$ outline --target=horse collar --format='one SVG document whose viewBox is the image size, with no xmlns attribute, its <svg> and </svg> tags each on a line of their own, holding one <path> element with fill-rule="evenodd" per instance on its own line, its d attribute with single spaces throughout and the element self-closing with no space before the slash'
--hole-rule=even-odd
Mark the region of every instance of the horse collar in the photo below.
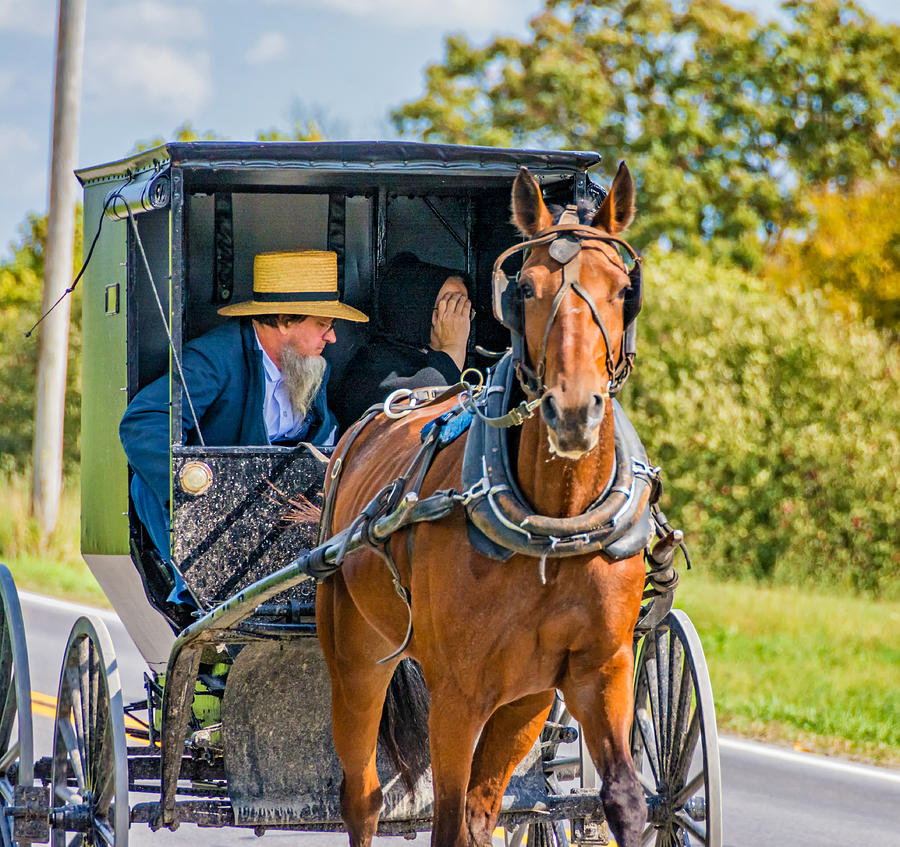
<svg viewBox="0 0 900 847">
<path fill-rule="evenodd" d="M 660 470 L 650 465 L 641 442 L 618 402 L 613 400 L 616 469 L 613 479 L 602 496 L 583 514 L 569 518 L 554 518 L 535 514 L 516 484 L 510 461 L 506 430 L 487 425 L 484 418 L 499 417 L 509 408 L 514 371 L 511 353 L 507 353 L 490 376 L 489 389 L 485 394 L 485 413 L 472 421 L 466 443 L 462 468 L 463 500 L 469 520 L 476 531 L 472 541 L 480 551 L 499 559 L 506 559 L 515 552 L 540 558 L 573 556 L 599 552 L 615 560 L 629 558 L 646 548 L 654 532 L 649 508 Z M 503 391 L 489 390 L 499 385 Z"/>
</svg>

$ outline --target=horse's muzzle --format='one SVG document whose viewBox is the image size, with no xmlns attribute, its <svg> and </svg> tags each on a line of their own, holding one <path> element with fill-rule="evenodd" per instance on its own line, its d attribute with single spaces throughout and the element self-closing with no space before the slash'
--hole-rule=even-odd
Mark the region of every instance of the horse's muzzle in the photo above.
<svg viewBox="0 0 900 847">
<path fill-rule="evenodd" d="M 608 396 L 601 394 L 589 394 L 576 404 L 568 403 L 564 404 L 555 388 L 546 392 L 541 404 L 541 415 L 548 428 L 548 439 L 551 452 L 563 458 L 572 459 L 579 459 L 596 447 L 599 437 L 599 427 L 604 417 Z"/>
</svg>

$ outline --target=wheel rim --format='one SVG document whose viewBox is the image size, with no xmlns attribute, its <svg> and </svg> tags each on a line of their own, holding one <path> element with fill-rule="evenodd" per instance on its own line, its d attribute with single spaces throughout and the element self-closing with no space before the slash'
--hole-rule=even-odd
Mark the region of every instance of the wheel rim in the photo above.
<svg viewBox="0 0 900 847">
<path fill-rule="evenodd" d="M 33 729 L 31 709 L 31 686 L 24 627 L 18 594 L 11 574 L 5 566 L 0 565 L 0 654 L 0 807 L 5 807 L 13 804 L 13 795 L 16 785 L 32 786 L 33 782 Z M 4 844 L 13 844 L 10 821 L 0 808 L 0 836 Z"/>
<path fill-rule="evenodd" d="M 81 617 L 75 624 L 70 635 L 61 672 L 55 724 L 51 781 L 53 814 L 52 846 L 57 847 L 84 845 L 114 845 L 126 847 L 129 822 L 127 754 L 122 695 L 112 642 L 103 622 L 96 618 Z"/>
<path fill-rule="evenodd" d="M 658 847 L 686 847 L 693 845 L 722 847 L 721 777 L 714 705 L 706 663 L 697 633 L 687 616 L 679 610 L 673 610 L 641 643 L 635 678 L 635 707 L 631 746 L 636 770 L 647 797 L 648 823 L 643 834 L 642 845 L 654 844 Z"/>
</svg>

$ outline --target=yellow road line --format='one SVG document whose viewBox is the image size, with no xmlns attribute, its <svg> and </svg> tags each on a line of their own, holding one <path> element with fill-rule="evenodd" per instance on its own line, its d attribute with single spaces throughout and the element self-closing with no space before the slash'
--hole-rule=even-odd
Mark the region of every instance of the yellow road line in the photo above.
<svg viewBox="0 0 900 847">
<path fill-rule="evenodd" d="M 53 696 L 35 691 L 31 691 L 32 707 L 32 714 L 52 718 L 56 717 L 57 698 Z M 142 724 L 125 714 L 124 721 L 126 729 L 147 729 Z M 127 735 L 132 740 L 145 742 L 146 740 Z"/>
</svg>

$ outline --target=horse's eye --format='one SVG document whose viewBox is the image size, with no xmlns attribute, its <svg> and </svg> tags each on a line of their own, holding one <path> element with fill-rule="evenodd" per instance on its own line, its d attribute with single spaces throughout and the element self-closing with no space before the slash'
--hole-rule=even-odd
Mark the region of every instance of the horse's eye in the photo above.
<svg viewBox="0 0 900 847">
<path fill-rule="evenodd" d="M 526 278 L 527 279 L 521 279 L 519 287 L 523 297 L 527 299 L 533 298 L 535 294 L 534 286 L 530 280 Z"/>
</svg>

